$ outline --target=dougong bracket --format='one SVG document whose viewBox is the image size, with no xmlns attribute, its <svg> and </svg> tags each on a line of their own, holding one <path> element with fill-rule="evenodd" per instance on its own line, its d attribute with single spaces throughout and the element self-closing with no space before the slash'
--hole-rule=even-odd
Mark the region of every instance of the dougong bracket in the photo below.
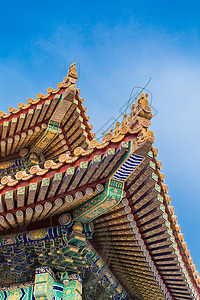
<svg viewBox="0 0 200 300">
<path fill-rule="evenodd" d="M 110 180 L 106 182 L 104 191 L 96 196 L 92 198 L 81 206 L 75 209 L 73 213 L 73 220 L 76 221 L 82 222 L 84 224 L 90 222 L 94 219 L 105 213 L 110 209 L 115 206 L 121 201 L 123 194 L 124 183 L 118 180 L 112 179 L 108 179 Z"/>
</svg>

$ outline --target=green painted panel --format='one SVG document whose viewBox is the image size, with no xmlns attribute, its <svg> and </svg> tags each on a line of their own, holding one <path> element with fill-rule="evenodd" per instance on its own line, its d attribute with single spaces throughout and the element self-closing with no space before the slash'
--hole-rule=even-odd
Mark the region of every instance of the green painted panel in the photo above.
<svg viewBox="0 0 200 300">
<path fill-rule="evenodd" d="M 76 208 L 73 212 L 73 217 L 74 221 L 78 221 L 83 223 L 84 224 L 90 222 L 94 219 L 106 212 L 110 209 L 115 206 L 121 201 L 123 194 L 124 183 L 118 180 L 112 179 L 110 179 L 106 182 L 104 191 L 101 193 L 92 198 L 82 205 Z"/>
<path fill-rule="evenodd" d="M 33 282 L 32 285 L 23 286 L 27 284 L 26 283 L 23 285 L 19 285 L 15 287 L 7 286 L 9 287 L 4 287 L 1 289 L 0 290 L 0 300 L 36 300 L 36 298 L 34 296 L 34 289 L 35 287 Z M 57 283 L 55 283 L 53 287 L 53 294 L 52 299 L 55 300 L 62 300 L 63 294 L 63 284 Z M 48 298 L 43 298 L 46 299 Z"/>
<path fill-rule="evenodd" d="M 70 280 L 69 284 L 66 287 L 64 284 L 63 291 L 63 300 L 81 300 L 82 298 L 82 283 L 81 279 L 78 274 L 74 274 L 69 276 Z"/>
<path fill-rule="evenodd" d="M 41 299 L 46 300 L 52 300 L 53 294 L 54 277 L 54 275 L 52 271 L 49 267 L 43 267 L 36 269 L 35 284 L 34 295 L 36 299 L 41 300 Z"/>
</svg>

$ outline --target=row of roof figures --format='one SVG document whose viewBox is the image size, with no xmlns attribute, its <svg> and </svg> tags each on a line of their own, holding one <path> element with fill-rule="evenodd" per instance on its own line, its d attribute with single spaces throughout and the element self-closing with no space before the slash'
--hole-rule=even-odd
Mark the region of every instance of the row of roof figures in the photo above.
<svg viewBox="0 0 200 300">
<path fill-rule="evenodd" d="M 151 110 L 155 111 L 154 112 L 154 116 L 157 115 L 157 111 L 152 105 L 152 94 L 148 90 L 148 92 L 144 94 L 144 90 L 146 90 L 147 92 L 146 88 L 139 87 L 135 87 L 132 91 L 128 101 L 121 106 L 119 110 L 120 115 L 116 118 L 113 116 L 108 119 L 96 132 L 96 140 L 98 141 L 104 138 L 105 134 L 109 132 L 116 136 L 118 135 L 119 131 L 120 123 L 121 127 L 126 126 L 126 125 L 130 127 L 131 127 L 133 119 L 138 116 L 149 120 L 153 117 Z M 150 104 L 148 98 L 149 92 L 151 97 Z M 135 91 L 133 95 L 133 93 L 134 89 Z"/>
</svg>

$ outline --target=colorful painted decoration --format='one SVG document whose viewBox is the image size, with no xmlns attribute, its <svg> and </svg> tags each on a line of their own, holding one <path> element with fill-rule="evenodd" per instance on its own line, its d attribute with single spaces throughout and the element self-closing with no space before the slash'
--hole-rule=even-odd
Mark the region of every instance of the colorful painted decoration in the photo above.
<svg viewBox="0 0 200 300">
<path fill-rule="evenodd" d="M 102 133 L 102 140 L 96 140 L 84 106 L 84 100 L 80 96 L 80 89 L 76 88 L 77 77 L 76 64 L 72 63 L 63 82 L 59 82 L 56 89 L 48 88 L 46 96 L 38 92 L 36 100 L 29 98 L 27 104 L 19 103 L 17 109 L 10 107 L 8 114 L 0 111 L 0 285 L 0 300 L 95 300 L 102 299 L 123 300 L 127 299 L 148 300 L 200 300 L 200 278 L 192 259 L 183 235 L 168 192 L 168 186 L 164 184 L 165 176 L 161 172 L 162 164 L 157 160 L 158 150 L 152 146 L 155 140 L 153 132 L 149 128 L 153 116 L 148 101 L 148 94 L 142 90 L 137 100 L 128 106 L 121 120 L 117 119 L 113 127 Z"/>
</svg>

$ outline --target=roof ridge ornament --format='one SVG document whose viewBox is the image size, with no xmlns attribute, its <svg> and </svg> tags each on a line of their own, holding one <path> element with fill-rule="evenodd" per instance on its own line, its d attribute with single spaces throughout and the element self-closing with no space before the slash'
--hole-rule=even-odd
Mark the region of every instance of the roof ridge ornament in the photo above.
<svg viewBox="0 0 200 300">
<path fill-rule="evenodd" d="M 63 81 L 65 84 L 69 82 L 73 84 L 75 84 L 78 78 L 76 67 L 76 63 L 74 61 L 69 68 L 67 75 L 64 79 Z"/>
<path fill-rule="evenodd" d="M 142 92 L 139 96 L 137 101 L 136 102 L 132 104 L 131 111 L 131 112 L 128 118 L 129 123 L 137 116 L 141 117 L 150 121 L 153 116 L 151 112 L 151 109 L 148 102 L 148 93 L 145 94 L 145 96 L 143 90 Z"/>
</svg>

